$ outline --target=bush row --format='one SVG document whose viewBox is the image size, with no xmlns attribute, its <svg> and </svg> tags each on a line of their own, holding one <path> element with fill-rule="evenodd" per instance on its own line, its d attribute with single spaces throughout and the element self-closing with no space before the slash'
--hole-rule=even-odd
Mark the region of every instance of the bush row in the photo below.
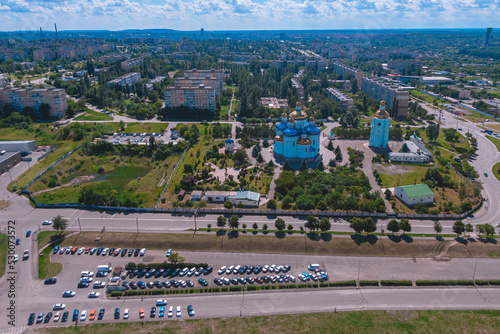
<svg viewBox="0 0 500 334">
<path fill-rule="evenodd" d="M 413 282 L 409 280 L 381 280 L 380 282 L 382 286 L 412 286 L 413 284 Z"/>
<path fill-rule="evenodd" d="M 416 283 L 417 286 L 470 286 L 474 285 L 474 281 L 472 280 L 417 280 Z"/>
<path fill-rule="evenodd" d="M 135 269 L 152 268 L 162 269 L 166 270 L 166 269 L 170 268 L 173 270 L 180 268 L 181 269 L 185 267 L 191 268 L 194 267 L 198 268 L 200 267 L 207 268 L 209 264 L 205 263 L 169 263 L 165 261 L 166 262 L 160 263 L 153 263 L 147 264 L 141 263 L 137 264 L 133 262 L 130 262 L 125 265 L 125 269 L 128 270 Z"/>
<path fill-rule="evenodd" d="M 360 282 L 359 280 L 359 285 L 362 286 L 379 286 L 379 281 L 371 280 L 361 280 Z"/>
</svg>

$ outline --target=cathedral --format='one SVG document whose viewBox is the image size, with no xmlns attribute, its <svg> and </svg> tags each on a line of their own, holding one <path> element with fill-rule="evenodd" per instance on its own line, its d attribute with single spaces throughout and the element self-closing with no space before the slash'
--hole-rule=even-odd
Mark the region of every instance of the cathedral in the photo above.
<svg viewBox="0 0 500 334">
<path fill-rule="evenodd" d="M 304 159 L 310 168 L 321 161 L 322 157 L 319 153 L 320 139 L 320 130 L 316 125 L 312 116 L 308 120 L 308 116 L 302 109 L 301 103 L 297 102 L 295 110 L 288 115 L 285 113 L 282 114 L 282 121 L 276 126 L 276 135 L 274 143 L 274 156 L 277 162 L 282 163 L 287 161 L 292 165 L 296 166 L 301 164 Z"/>
<path fill-rule="evenodd" d="M 385 109 L 386 102 L 382 100 L 380 104 L 379 111 L 376 112 L 373 119 L 370 134 L 369 146 L 377 149 L 384 150 L 388 150 L 389 132 L 389 127 L 390 119 L 389 115 Z"/>
</svg>

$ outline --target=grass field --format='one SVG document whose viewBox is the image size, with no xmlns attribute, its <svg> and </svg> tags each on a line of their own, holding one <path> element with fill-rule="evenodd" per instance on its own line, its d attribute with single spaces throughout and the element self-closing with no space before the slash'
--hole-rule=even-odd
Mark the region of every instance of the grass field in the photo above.
<svg viewBox="0 0 500 334">
<path fill-rule="evenodd" d="M 168 126 L 168 123 L 140 123 L 135 122 L 131 123 L 127 123 L 127 125 L 125 129 L 125 132 L 130 133 L 164 133 Z"/>
<path fill-rule="evenodd" d="M 441 99 L 437 97 L 434 97 L 428 94 L 415 90 L 411 90 L 409 94 L 425 101 L 429 103 L 433 103 L 434 100 L 436 100 L 440 103 L 449 103 L 448 101 Z"/>
<path fill-rule="evenodd" d="M 56 149 L 55 151 L 50 154 L 44 159 L 40 161 L 33 165 L 16 180 L 9 184 L 8 189 L 10 192 L 14 186 L 24 187 L 26 185 L 38 175 L 53 163 L 57 160 L 77 147 L 80 144 L 77 142 L 72 142 L 61 142 L 61 146 Z"/>
<path fill-rule="evenodd" d="M 5 234 L 0 234 L 0 278 L 4 276 L 6 265 L 7 250 L 8 242 L 8 236 Z"/>
<path fill-rule="evenodd" d="M 489 139 L 496 147 L 498 152 L 499 151 L 500 153 L 500 139 L 490 136 L 487 135 L 486 138 Z"/>
<path fill-rule="evenodd" d="M 500 179 L 500 175 L 499 170 L 500 166 L 500 162 L 497 163 L 493 166 L 492 171 L 495 176 L 499 181 Z"/>
<path fill-rule="evenodd" d="M 62 264 L 55 262 L 50 262 L 50 256 L 56 244 L 60 244 L 60 241 L 58 241 L 45 248 L 42 252 L 43 256 L 38 256 L 38 273 L 39 279 L 45 279 L 53 277 L 57 275 L 62 269 Z M 54 231 L 45 231 L 39 233 L 38 238 L 38 250 L 39 250 L 50 242 L 56 240 L 61 239 L 69 233 L 62 233 Z M 33 254 L 34 257 L 39 254 Z"/>
<path fill-rule="evenodd" d="M 424 177 L 427 171 L 431 167 L 422 166 L 400 165 L 397 166 L 401 169 L 402 173 L 385 174 L 380 171 L 379 172 L 382 179 L 382 188 L 390 188 L 398 186 L 403 185 L 413 184 L 415 182 L 420 183 L 422 178 Z"/>
<path fill-rule="evenodd" d="M 378 238 L 374 237 L 340 238 L 327 238 L 323 239 L 318 236 L 309 239 L 308 235 L 301 236 L 287 236 L 281 239 L 274 236 L 257 236 L 240 234 L 236 236 L 208 234 L 194 234 L 123 233 L 104 233 L 100 241 L 94 241 L 96 236 L 101 236 L 99 232 L 82 232 L 65 239 L 60 245 L 65 246 L 106 247 L 162 249 L 170 248 L 177 250 L 213 252 L 239 252 L 292 254 L 362 256 L 404 256 L 431 257 L 435 255 L 447 241 L 429 240 L 415 240 L 408 238 L 391 240 L 386 237 Z M 454 257 L 483 257 L 500 256 L 500 245 L 492 243 L 475 242 L 475 243 L 453 245 L 448 251 L 447 256 Z"/>
<path fill-rule="evenodd" d="M 488 311 L 377 311 L 340 312 L 340 307 L 337 312 L 306 314 L 279 315 L 231 318 L 209 319 L 153 322 L 147 321 L 143 326 L 140 322 L 126 323 L 98 324 L 51 328 L 39 328 L 34 331 L 38 333 L 59 333 L 64 334 L 81 333 L 90 334 L 105 333 L 109 334 L 130 333 L 190 333 L 194 334 L 209 333 L 241 334 L 249 333 L 390 333 L 493 333 L 497 331 L 500 325 L 500 311 L 496 310 Z"/>
<path fill-rule="evenodd" d="M 451 143 L 446 140 L 444 133 L 440 131 L 438 138 L 434 141 L 432 143 L 443 148 L 456 152 L 457 154 L 461 154 L 465 152 L 470 148 L 470 144 L 463 134 L 458 130 L 459 138 L 457 142 Z M 420 131 L 420 135 L 423 140 L 428 141 L 428 137 L 425 131 Z"/>
<path fill-rule="evenodd" d="M 107 114 L 102 113 L 92 110 L 88 109 L 84 114 L 79 116 L 75 118 L 75 120 L 82 121 L 112 121 L 113 117 Z"/>
<path fill-rule="evenodd" d="M 494 131 L 500 133 L 500 124 L 490 124 L 486 123 L 486 124 L 483 125 L 485 126 L 480 126 L 481 128 Z"/>
</svg>

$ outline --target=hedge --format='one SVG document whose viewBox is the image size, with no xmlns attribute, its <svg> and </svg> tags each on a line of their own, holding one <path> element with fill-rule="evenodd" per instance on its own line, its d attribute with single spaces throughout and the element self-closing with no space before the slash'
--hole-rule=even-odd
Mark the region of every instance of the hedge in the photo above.
<svg viewBox="0 0 500 334">
<path fill-rule="evenodd" d="M 355 280 L 351 280 L 349 281 L 345 281 L 331 282 L 327 284 L 331 287 L 345 287 L 356 286 L 356 282 Z"/>
<path fill-rule="evenodd" d="M 206 263 L 176 263 L 176 264 L 164 262 L 162 263 L 153 263 L 147 264 L 141 263 L 137 264 L 133 262 L 130 262 L 125 265 L 125 270 L 136 269 L 150 268 L 165 269 L 172 268 L 172 270 L 179 268 L 181 269 L 185 267 L 191 268 L 194 267 L 198 268 L 200 267 L 207 268 L 210 266 Z"/>
<path fill-rule="evenodd" d="M 380 283 L 383 286 L 412 286 L 413 284 L 413 282 L 409 280 L 381 280 Z"/>
<path fill-rule="evenodd" d="M 475 283 L 475 285 L 481 285 L 479 286 L 489 285 L 489 281 L 487 280 L 476 280 Z"/>
<path fill-rule="evenodd" d="M 488 281 L 489 285 L 500 285 L 500 280 L 490 280 Z"/>
<path fill-rule="evenodd" d="M 229 289 L 229 291 L 241 291 L 242 289 L 242 287 L 240 286 L 231 286 Z"/>
<path fill-rule="evenodd" d="M 360 282 L 359 280 L 359 285 L 362 286 L 379 286 L 379 281 L 369 280 L 361 280 Z"/>
<path fill-rule="evenodd" d="M 470 286 L 474 285 L 474 281 L 470 280 L 417 280 L 416 283 L 417 286 Z"/>
</svg>

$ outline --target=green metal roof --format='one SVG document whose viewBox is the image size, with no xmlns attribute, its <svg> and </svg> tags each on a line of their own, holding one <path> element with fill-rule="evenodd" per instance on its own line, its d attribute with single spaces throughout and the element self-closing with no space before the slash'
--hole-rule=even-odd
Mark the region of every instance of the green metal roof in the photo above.
<svg viewBox="0 0 500 334">
<path fill-rule="evenodd" d="M 402 188 L 408 196 L 410 198 L 416 198 L 421 197 L 434 196 L 434 194 L 432 190 L 425 184 L 418 184 L 414 185 L 411 185 L 401 186 L 397 188 Z"/>
</svg>

